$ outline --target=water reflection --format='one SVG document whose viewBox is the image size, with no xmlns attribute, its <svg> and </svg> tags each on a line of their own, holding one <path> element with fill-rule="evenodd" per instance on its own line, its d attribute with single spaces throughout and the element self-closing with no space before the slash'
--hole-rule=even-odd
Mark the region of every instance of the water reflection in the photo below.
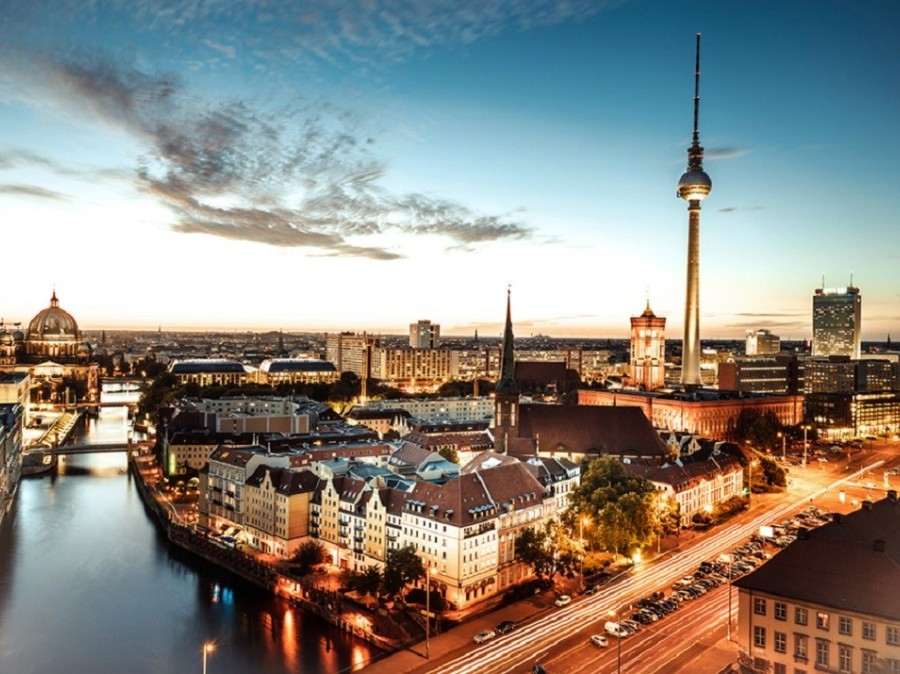
<svg viewBox="0 0 900 674">
<path fill-rule="evenodd" d="M 175 674 L 201 670 L 202 644 L 210 639 L 217 644 L 208 669 L 216 674 L 271 673 L 333 674 L 369 660 L 375 652 L 370 646 L 170 545 L 148 517 L 126 470 L 125 453 L 74 456 L 63 462 L 55 475 L 23 480 L 12 510 L 0 530 L 0 671 L 22 673 L 69 672 Z M 124 441 L 127 415 L 124 408 L 103 408 L 98 419 L 85 422 L 79 438 L 92 442 Z"/>
</svg>

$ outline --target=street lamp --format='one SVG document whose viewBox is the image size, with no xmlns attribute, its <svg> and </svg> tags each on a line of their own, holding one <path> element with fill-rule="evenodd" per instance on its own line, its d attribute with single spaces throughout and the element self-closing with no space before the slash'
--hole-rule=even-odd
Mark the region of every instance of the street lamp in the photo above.
<svg viewBox="0 0 900 674">
<path fill-rule="evenodd" d="M 728 612 L 727 633 L 726 637 L 728 641 L 732 641 L 732 569 L 733 557 L 729 554 L 724 554 L 719 557 L 723 560 L 728 562 Z"/>
<path fill-rule="evenodd" d="M 586 524 L 590 525 L 590 517 L 587 515 L 582 515 L 579 519 L 580 532 L 579 536 L 581 543 L 580 568 L 581 585 L 584 586 L 583 566 L 583 562 L 585 554 L 585 541 L 583 533 L 584 525 Z"/>
<path fill-rule="evenodd" d="M 426 568 L 426 631 L 425 654 L 426 659 L 430 659 L 430 561 L 429 564 Z"/>
<path fill-rule="evenodd" d="M 785 461 L 786 459 L 786 434 L 780 431 L 776 434 L 782 441 L 782 460 Z"/>
<path fill-rule="evenodd" d="M 802 466 L 805 468 L 807 465 L 807 456 L 808 448 L 807 433 L 810 427 L 806 424 L 803 425 L 804 441 L 804 446 Z"/>
<path fill-rule="evenodd" d="M 615 617 L 617 628 L 616 632 L 617 644 L 617 674 L 621 674 L 621 652 L 622 628 L 619 619 L 619 611 L 610 610 L 609 614 L 611 617 Z"/>
<path fill-rule="evenodd" d="M 207 670 L 207 656 L 215 650 L 215 643 L 208 641 L 204 642 L 202 652 L 203 657 L 202 661 L 203 665 L 203 674 L 206 674 Z"/>
</svg>

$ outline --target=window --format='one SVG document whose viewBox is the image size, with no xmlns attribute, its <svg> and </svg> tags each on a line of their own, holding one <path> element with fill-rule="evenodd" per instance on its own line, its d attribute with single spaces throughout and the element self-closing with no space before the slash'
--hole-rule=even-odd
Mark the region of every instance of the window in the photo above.
<svg viewBox="0 0 900 674">
<path fill-rule="evenodd" d="M 842 674 L 850 674 L 852 671 L 852 651 L 851 647 L 844 645 L 839 645 L 839 672 Z"/>
<path fill-rule="evenodd" d="M 864 639 L 871 640 L 875 640 L 876 637 L 875 624 L 871 622 L 866 622 L 864 621 L 862 625 L 862 635 Z"/>
<path fill-rule="evenodd" d="M 830 621 L 829 614 L 822 612 L 817 612 L 816 617 L 816 625 L 818 629 L 829 630 Z"/>
<path fill-rule="evenodd" d="M 849 617 L 841 616 L 839 619 L 839 633 L 842 635 L 852 635 L 852 622 Z"/>
<path fill-rule="evenodd" d="M 900 627 L 896 626 L 892 626 L 888 625 L 890 626 L 886 626 L 886 643 L 889 645 L 896 645 L 900 644 Z"/>
<path fill-rule="evenodd" d="M 818 639 L 816 641 L 816 667 L 827 668 L 829 665 L 829 641 Z"/>
<path fill-rule="evenodd" d="M 864 650 L 862 653 L 862 674 L 870 674 L 875 671 L 876 655 L 873 651 Z"/>
<path fill-rule="evenodd" d="M 781 602 L 775 602 L 774 607 L 774 611 L 776 620 L 786 621 L 787 617 L 787 607 L 785 603 Z"/>
<path fill-rule="evenodd" d="M 785 633 L 776 631 L 774 633 L 774 650 L 779 653 L 786 653 L 787 641 Z"/>
<path fill-rule="evenodd" d="M 785 664 L 781 663 L 774 663 L 774 674 L 787 674 L 787 668 Z"/>
<path fill-rule="evenodd" d="M 754 645 L 759 648 L 766 648 L 766 631 L 764 627 L 758 626 L 754 626 Z"/>
<path fill-rule="evenodd" d="M 762 598 L 754 598 L 754 614 L 764 616 L 766 615 L 766 600 Z"/>
<path fill-rule="evenodd" d="M 886 665 L 887 663 L 887 671 L 891 674 L 900 674 L 900 660 L 894 659 L 888 659 Z"/>
<path fill-rule="evenodd" d="M 795 646 L 794 650 L 795 658 L 805 660 L 808 658 L 807 641 L 807 637 L 804 635 L 795 634 Z"/>
</svg>

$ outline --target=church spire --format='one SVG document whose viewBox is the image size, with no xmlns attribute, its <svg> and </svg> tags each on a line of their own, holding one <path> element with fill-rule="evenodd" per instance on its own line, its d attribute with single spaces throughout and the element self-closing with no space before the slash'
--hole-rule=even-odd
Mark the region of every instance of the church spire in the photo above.
<svg viewBox="0 0 900 674">
<path fill-rule="evenodd" d="M 500 375 L 496 389 L 496 394 L 509 395 L 517 395 L 518 392 L 515 381 L 515 364 L 514 341 L 511 318 L 511 292 L 508 287 L 507 298 L 507 304 L 506 319 L 503 338 Z"/>
</svg>

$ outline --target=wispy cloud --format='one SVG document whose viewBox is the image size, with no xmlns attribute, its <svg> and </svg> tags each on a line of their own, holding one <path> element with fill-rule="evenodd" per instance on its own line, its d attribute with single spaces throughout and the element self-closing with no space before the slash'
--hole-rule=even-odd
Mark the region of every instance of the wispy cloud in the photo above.
<svg viewBox="0 0 900 674">
<path fill-rule="evenodd" d="M 0 194 L 47 200 L 65 200 L 68 198 L 61 193 L 41 187 L 32 185 L 16 184 L 0 184 Z"/>
<path fill-rule="evenodd" d="M 752 206 L 750 207 L 727 207 L 719 208 L 716 212 L 722 213 L 749 212 L 762 210 L 765 208 L 762 206 Z"/>
<path fill-rule="evenodd" d="M 195 99 L 176 76 L 121 66 L 97 55 L 33 58 L 27 80 L 39 86 L 38 96 L 63 99 L 66 106 L 133 134 L 145 150 L 134 175 L 139 187 L 166 204 L 176 216 L 174 230 L 282 246 L 310 247 L 329 255 L 358 256 L 386 260 L 402 257 L 404 252 L 367 244 L 364 238 L 393 232 L 448 238 L 452 245 L 469 247 L 494 241 L 523 239 L 531 235 L 530 227 L 505 216 L 479 214 L 452 200 L 425 194 L 394 194 L 378 185 L 386 169 L 373 152 L 378 143 L 353 114 L 322 101 L 298 101 L 286 109 L 265 111 L 241 100 L 212 102 Z M 8 156 L 7 161 L 40 161 L 39 156 Z"/>
<path fill-rule="evenodd" d="M 748 154 L 749 150 L 745 148 L 727 147 L 721 147 L 719 148 L 706 148 L 704 151 L 704 158 L 711 160 L 718 160 L 738 158 Z"/>
</svg>

